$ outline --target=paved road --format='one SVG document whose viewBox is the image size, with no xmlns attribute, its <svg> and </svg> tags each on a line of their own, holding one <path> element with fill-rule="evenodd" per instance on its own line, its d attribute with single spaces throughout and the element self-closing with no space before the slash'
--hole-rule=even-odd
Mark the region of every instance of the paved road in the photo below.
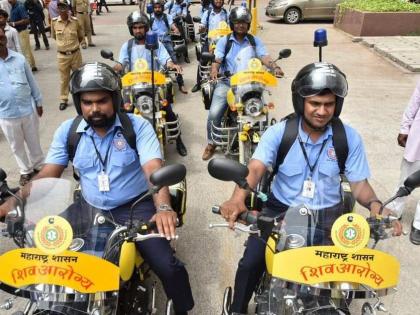
<svg viewBox="0 0 420 315">
<path fill-rule="evenodd" d="M 276 106 L 274 116 L 279 118 L 292 111 L 290 85 L 294 76 L 302 66 L 318 59 L 318 51 L 312 47 L 314 30 L 320 27 L 327 28 L 329 37 L 329 46 L 324 49 L 324 60 L 335 63 L 347 74 L 350 88 L 344 107 L 342 118 L 358 130 L 364 140 L 371 167 L 373 183 L 384 200 L 393 190 L 399 176 L 399 167 L 402 151 L 396 143 L 401 115 L 414 88 L 417 76 L 390 63 L 361 44 L 353 43 L 347 35 L 334 29 L 331 23 L 305 23 L 293 26 L 267 20 L 261 15 L 261 24 L 264 28 L 260 35 L 273 55 L 283 48 L 290 47 L 293 52 L 291 57 L 281 63 L 286 75 L 274 91 L 273 98 Z M 182 128 L 189 155 L 184 158 L 178 156 L 173 147 L 169 148 L 170 161 L 184 162 L 188 170 L 188 210 L 186 224 L 179 233 L 180 237 L 177 246 L 178 256 L 186 263 L 190 276 L 197 307 L 191 313 L 196 315 L 219 314 L 223 289 L 232 283 L 238 259 L 242 253 L 244 237 L 228 231 L 210 231 L 207 227 L 209 223 L 221 220 L 210 213 L 210 207 L 228 198 L 233 188 L 231 184 L 218 182 L 207 175 L 207 163 L 200 160 L 205 143 L 205 131 L 206 115 L 199 94 L 190 94 L 186 96 L 177 94 L 175 110 L 182 116 Z M 420 272 L 416 267 L 420 258 L 420 248 L 411 245 L 407 235 L 390 241 L 386 245 L 401 261 L 402 269 L 399 290 L 391 299 L 388 306 L 392 314 L 406 315 L 419 313 L 416 305 L 420 284 Z M 40 130 L 43 149 L 47 150 L 55 129 L 62 121 L 75 115 L 73 106 L 61 113 L 58 109 L 59 83 L 53 43 L 50 51 L 41 50 L 34 53 L 39 70 L 36 76 L 44 96 L 45 113 Z M 117 54 L 122 43 L 128 39 L 128 31 L 124 21 L 132 7 L 126 6 L 113 6 L 110 13 L 95 18 L 95 29 L 98 35 L 93 38 L 98 47 L 83 50 L 84 61 L 100 60 L 99 49 L 107 47 Z M 15 163 L 5 139 L 0 137 L 0 164 L 9 174 L 10 183 L 16 184 L 19 176 Z M 186 83 L 190 88 L 194 84 L 195 64 L 184 65 Z M 403 218 L 404 227 L 408 230 L 413 216 L 414 202 L 413 197 Z M 361 309 L 354 305 L 355 315 Z M 195 57 L 191 46 L 191 57 Z M 413 196 L 420 197 L 419 191 Z"/>
</svg>

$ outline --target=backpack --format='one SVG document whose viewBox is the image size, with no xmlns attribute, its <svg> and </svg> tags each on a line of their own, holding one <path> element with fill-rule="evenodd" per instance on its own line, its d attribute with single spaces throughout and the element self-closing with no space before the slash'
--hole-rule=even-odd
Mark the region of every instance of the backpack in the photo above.
<svg viewBox="0 0 420 315">
<path fill-rule="evenodd" d="M 84 116 L 78 115 L 73 121 L 70 127 L 69 132 L 67 138 L 67 149 L 68 153 L 69 161 L 73 162 L 73 161 L 82 133 L 78 133 L 77 129 Z M 118 112 L 117 114 L 123 127 L 124 128 L 120 128 L 122 134 L 125 139 L 131 148 L 138 154 L 136 143 L 136 135 L 134 131 L 132 123 L 129 117 L 126 113 L 122 112 Z M 78 182 L 79 177 L 74 171 L 74 166 L 73 168 L 73 176 Z"/>
<path fill-rule="evenodd" d="M 225 47 L 224 55 L 221 64 L 224 65 L 226 61 L 226 57 L 229 52 L 230 51 L 232 46 L 232 42 L 230 39 L 232 35 L 232 33 L 231 33 L 226 36 L 227 41 Z M 256 43 L 255 39 L 253 35 L 247 33 L 246 36 L 251 45 L 254 49 L 254 50 L 256 54 Z"/>
<path fill-rule="evenodd" d="M 339 168 L 339 173 L 341 186 L 341 190 L 344 209 L 349 210 L 353 209 L 355 202 L 354 198 L 351 193 L 350 185 L 345 175 L 345 165 L 349 151 L 347 139 L 343 123 L 339 118 L 333 117 L 331 123 L 333 135 L 332 140 Z M 275 163 L 272 168 L 273 170 L 269 178 L 269 182 L 271 182 L 277 173 L 280 166 L 282 164 L 290 149 L 297 137 L 299 128 L 299 116 L 293 113 L 281 119 L 286 121 L 285 129 L 277 154 Z"/>
</svg>

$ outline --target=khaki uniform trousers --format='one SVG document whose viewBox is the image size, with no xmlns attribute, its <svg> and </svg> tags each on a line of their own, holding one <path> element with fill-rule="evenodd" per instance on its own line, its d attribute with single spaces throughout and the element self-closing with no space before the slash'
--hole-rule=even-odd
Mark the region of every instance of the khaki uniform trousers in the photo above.
<svg viewBox="0 0 420 315">
<path fill-rule="evenodd" d="M 34 56 L 33 56 L 30 44 L 29 30 L 23 30 L 23 31 L 18 32 L 20 45 L 22 50 L 22 54 L 25 56 L 26 60 L 32 68 L 36 66 Z"/>
<path fill-rule="evenodd" d="M 69 83 L 70 79 L 71 71 L 74 71 L 79 68 L 82 64 L 82 56 L 80 50 L 79 50 L 74 53 L 70 55 L 60 54 L 62 53 L 57 53 L 58 64 L 58 68 L 60 73 L 60 80 L 61 78 L 60 85 L 61 83 L 60 90 L 60 98 L 61 102 L 67 103 L 68 99 L 69 89 Z"/>
<path fill-rule="evenodd" d="M 92 32 L 90 24 L 90 20 L 89 15 L 87 12 L 82 14 L 78 13 L 77 12 L 77 17 L 79 25 L 84 35 L 83 41 L 81 43 L 82 46 L 86 46 L 85 36 L 87 37 L 89 46 L 91 43 L 92 45 L 92 37 L 91 39 Z"/>
</svg>

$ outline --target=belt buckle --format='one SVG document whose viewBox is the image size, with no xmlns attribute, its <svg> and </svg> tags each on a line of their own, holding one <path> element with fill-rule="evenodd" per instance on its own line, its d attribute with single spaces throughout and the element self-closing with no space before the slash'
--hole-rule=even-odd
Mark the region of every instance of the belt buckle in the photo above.
<svg viewBox="0 0 420 315">
<path fill-rule="evenodd" d="M 71 51 L 66 51 L 66 55 L 71 55 L 74 53 Z"/>
</svg>

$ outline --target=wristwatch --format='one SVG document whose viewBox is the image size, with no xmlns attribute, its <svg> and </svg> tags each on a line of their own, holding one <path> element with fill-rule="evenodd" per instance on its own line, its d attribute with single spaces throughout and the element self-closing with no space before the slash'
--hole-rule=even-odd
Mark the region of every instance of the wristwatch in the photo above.
<svg viewBox="0 0 420 315">
<path fill-rule="evenodd" d="M 170 205 L 163 203 L 164 204 L 160 204 L 157 210 L 158 211 L 173 211 L 172 207 Z"/>
</svg>

